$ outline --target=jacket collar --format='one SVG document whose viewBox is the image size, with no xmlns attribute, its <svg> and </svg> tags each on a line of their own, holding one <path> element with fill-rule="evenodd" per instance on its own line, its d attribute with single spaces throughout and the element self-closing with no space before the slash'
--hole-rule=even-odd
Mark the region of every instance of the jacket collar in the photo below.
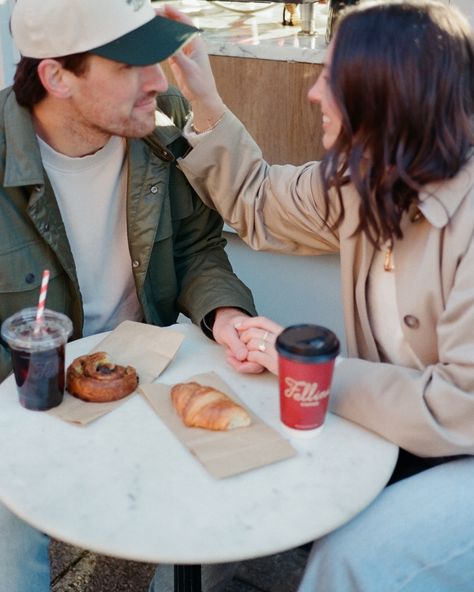
<svg viewBox="0 0 474 592">
<path fill-rule="evenodd" d="M 11 88 L 4 90 L 7 94 L 4 105 L 6 151 L 5 164 L 5 171 L 3 183 L 5 187 L 44 185 L 44 174 L 41 156 L 30 112 L 18 104 Z M 170 118 L 160 111 L 156 111 L 155 116 L 156 127 L 153 134 L 162 146 L 168 146 L 181 135 L 180 130 L 175 126 Z"/>
<path fill-rule="evenodd" d="M 155 137 L 159 140 L 162 145 L 168 146 L 182 135 L 180 130 L 176 127 L 171 119 L 161 111 L 155 111 L 155 128 L 154 133 Z"/>
<path fill-rule="evenodd" d="M 474 186 L 474 153 L 471 153 L 470 158 L 466 164 L 454 178 L 444 181 L 427 185 L 419 196 L 420 202 L 418 205 L 419 209 L 432 226 L 439 228 L 446 226 L 466 196 L 468 192 L 473 190 Z"/>
<path fill-rule="evenodd" d="M 23 186 L 44 184 L 44 176 L 40 152 L 31 116 L 28 110 L 18 105 L 12 89 L 6 89 L 7 96 L 4 105 L 6 151 L 5 160 L 5 171 L 3 185 L 7 187 Z"/>
</svg>

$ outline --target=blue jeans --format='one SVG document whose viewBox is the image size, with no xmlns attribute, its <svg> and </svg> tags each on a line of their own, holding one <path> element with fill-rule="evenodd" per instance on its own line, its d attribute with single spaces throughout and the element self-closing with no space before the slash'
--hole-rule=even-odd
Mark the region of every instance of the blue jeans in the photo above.
<svg viewBox="0 0 474 592">
<path fill-rule="evenodd" d="M 474 457 L 449 462 L 424 471 L 387 487 L 368 508 L 345 525 L 314 543 L 303 578 L 299 587 L 299 592 L 445 592 L 474 592 Z"/>
<path fill-rule="evenodd" d="M 49 537 L 30 526 L 12 513 L 0 503 L 0 592 L 50 592 Z M 235 564 L 221 564 L 216 566 L 203 566 L 203 591 L 208 592 L 219 583 L 224 582 L 231 578 L 236 568 Z M 174 588 L 174 567 L 170 565 L 159 565 L 152 583 L 150 589 L 157 592 L 171 592 Z"/>
<path fill-rule="evenodd" d="M 48 549 L 49 543 L 49 538 L 12 514 L 6 507 L 0 504 L 0 589 L 10 592 L 50 592 L 50 573 Z"/>
</svg>

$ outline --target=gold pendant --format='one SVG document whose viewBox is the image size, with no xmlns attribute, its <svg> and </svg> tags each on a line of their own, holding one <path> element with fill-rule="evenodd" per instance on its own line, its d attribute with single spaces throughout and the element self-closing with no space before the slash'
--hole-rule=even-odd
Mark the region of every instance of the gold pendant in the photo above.
<svg viewBox="0 0 474 592">
<path fill-rule="evenodd" d="M 392 248 L 393 244 L 391 240 L 385 252 L 384 263 L 384 270 L 388 272 L 394 271 L 395 267 L 393 261 Z"/>
</svg>

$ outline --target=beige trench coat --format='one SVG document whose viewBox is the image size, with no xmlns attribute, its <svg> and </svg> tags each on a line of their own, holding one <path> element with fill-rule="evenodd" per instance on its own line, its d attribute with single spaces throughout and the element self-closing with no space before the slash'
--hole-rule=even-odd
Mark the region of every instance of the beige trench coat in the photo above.
<svg viewBox="0 0 474 592">
<path fill-rule="evenodd" d="M 294 254 L 340 253 L 343 300 L 348 356 L 336 369 L 331 399 L 332 411 L 378 433 L 414 454 L 427 457 L 474 453 L 474 157 L 454 179 L 426 188 L 422 195 L 420 207 L 405 217 L 402 223 L 404 238 L 394 244 L 396 292 L 400 323 L 405 337 L 418 358 L 417 366 L 409 368 L 381 362 L 369 321 L 366 291 L 369 268 L 374 255 L 374 249 L 363 234 L 352 236 L 357 224 L 359 199 L 353 187 L 348 186 L 344 193 L 346 215 L 343 224 L 334 232 L 321 223 L 324 210 L 318 162 L 312 162 L 299 167 L 270 165 L 263 161 L 260 150 L 236 118 L 228 111 L 219 125 L 211 132 L 205 135 L 179 165 L 206 204 L 216 208 L 224 218 L 252 248 Z M 338 212 L 333 211 L 328 218 L 330 222 Z"/>
</svg>

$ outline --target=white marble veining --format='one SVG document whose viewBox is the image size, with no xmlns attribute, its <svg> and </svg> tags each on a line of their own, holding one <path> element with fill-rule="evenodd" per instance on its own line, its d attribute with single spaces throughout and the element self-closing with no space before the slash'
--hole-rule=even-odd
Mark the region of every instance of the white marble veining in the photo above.
<svg viewBox="0 0 474 592">
<path fill-rule="evenodd" d="M 311 440 L 291 440 L 298 453 L 296 457 L 226 479 L 215 480 L 171 433 L 141 396 L 134 396 L 113 412 L 84 427 L 69 424 L 45 413 L 28 411 L 19 406 L 14 380 L 11 376 L 0 385 L 0 500 L 29 523 L 61 540 L 101 553 L 124 558 L 154 562 L 179 563 L 209 563 L 257 557 L 285 550 L 314 539 L 344 523 L 368 505 L 386 484 L 396 460 L 397 447 L 372 433 L 330 414 L 322 434 Z M 222 348 L 205 338 L 195 326 L 184 324 L 172 327 L 186 336 L 173 362 L 160 377 L 161 382 L 172 383 L 209 370 L 217 371 L 251 409 L 270 425 L 279 430 L 277 379 L 271 375 L 243 376 L 226 366 Z M 93 336 L 67 345 L 67 363 L 96 345 L 101 336 Z"/>
<path fill-rule="evenodd" d="M 300 35 L 301 26 L 283 26 L 283 3 L 271 3 L 265 8 L 256 12 L 239 12 L 222 8 L 220 4 L 231 5 L 236 9 L 246 10 L 250 3 L 215 3 L 202 0 L 176 0 L 166 3 L 174 6 L 192 18 L 194 25 L 202 29 L 210 55 L 215 55 L 313 63 L 323 63 L 326 48 L 325 33 L 328 6 L 314 3 L 315 34 L 310 36 Z M 263 6 L 255 3 L 251 6 Z"/>
</svg>

